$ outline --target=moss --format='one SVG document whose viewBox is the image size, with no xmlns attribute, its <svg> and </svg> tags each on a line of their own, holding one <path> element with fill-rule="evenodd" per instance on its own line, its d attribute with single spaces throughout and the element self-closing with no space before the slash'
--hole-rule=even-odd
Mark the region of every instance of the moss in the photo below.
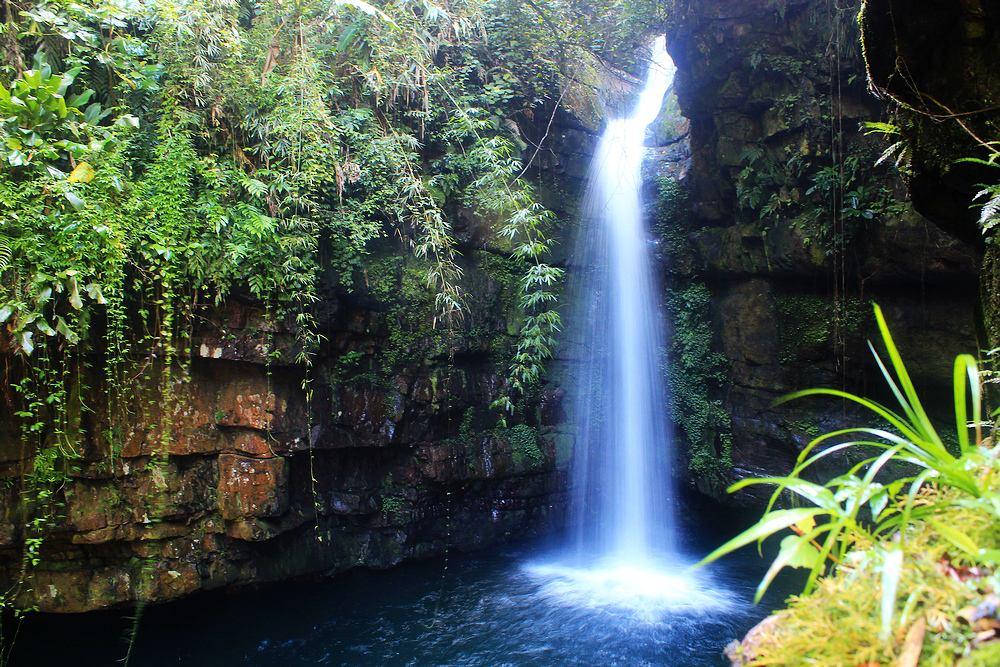
<svg viewBox="0 0 1000 667">
<path fill-rule="evenodd" d="M 382 479 L 379 487 L 380 503 L 380 507 L 381 511 L 385 517 L 391 520 L 398 520 L 406 509 L 407 505 L 407 501 L 404 495 L 400 491 L 391 473 L 387 473 Z"/>
<path fill-rule="evenodd" d="M 835 310 L 835 302 L 824 296 L 813 294 L 787 294 L 777 296 L 777 307 L 780 317 L 780 362 L 785 364 L 810 358 L 822 353 L 833 345 Z M 863 334 L 866 326 L 868 309 L 860 298 L 850 297 L 844 303 L 840 313 L 843 337 L 856 337 Z"/>
<path fill-rule="evenodd" d="M 689 473 L 698 486 L 709 493 L 720 494 L 729 478 L 732 465 L 731 419 L 719 397 L 726 383 L 729 365 L 725 356 L 714 350 L 714 337 L 710 319 L 711 294 L 705 283 L 693 282 L 682 288 L 668 291 L 667 308 L 672 325 L 670 353 L 668 357 L 671 417 L 687 444 Z"/>
<path fill-rule="evenodd" d="M 668 177 L 663 177 L 658 181 L 656 208 L 656 220 L 654 224 L 654 232 L 664 245 L 665 251 L 670 258 L 675 261 L 691 255 L 692 251 L 686 232 L 690 217 L 690 196 L 686 188 L 675 179 Z"/>
<path fill-rule="evenodd" d="M 496 284 L 497 295 L 505 312 L 516 310 L 519 291 L 519 282 L 523 273 L 523 263 L 505 254 L 501 254 L 482 250 L 473 252 L 472 256 L 478 268 L 488 279 Z"/>
<path fill-rule="evenodd" d="M 524 424 L 519 424 L 504 431 L 503 436 L 511 448 L 512 459 L 517 467 L 531 470 L 539 468 L 545 463 L 545 457 L 539 445 L 537 431 L 533 428 Z"/>
<path fill-rule="evenodd" d="M 405 506 L 405 500 L 403 497 L 396 495 L 391 495 L 389 496 L 383 496 L 381 500 L 381 510 L 388 516 L 396 516 L 402 512 Z"/>
<path fill-rule="evenodd" d="M 795 434 L 802 434 L 807 436 L 811 439 L 815 438 L 822 434 L 823 430 L 812 421 L 804 419 L 793 421 L 788 424 L 789 429 Z"/>
<path fill-rule="evenodd" d="M 457 334 L 434 324 L 434 294 L 427 287 L 423 266 L 419 261 L 398 256 L 389 256 L 371 261 L 366 268 L 367 281 L 369 294 L 384 304 L 386 311 L 387 340 L 379 352 L 380 371 L 383 377 L 392 376 L 400 367 L 419 365 L 427 360 L 447 354 L 449 337 Z"/>
<path fill-rule="evenodd" d="M 832 303 L 827 299 L 817 295 L 806 294 L 804 295 L 782 295 L 777 298 L 777 306 L 780 317 L 779 325 L 780 331 L 780 359 L 782 363 L 788 363 L 800 358 L 802 351 L 827 346 L 832 336 L 831 318 L 832 314 Z"/>
<path fill-rule="evenodd" d="M 381 378 L 377 372 L 370 368 L 370 361 L 361 350 L 352 350 L 343 353 L 338 357 L 333 365 L 327 372 L 326 376 L 328 384 L 332 387 L 343 384 L 362 383 L 378 384 Z"/>
<path fill-rule="evenodd" d="M 381 303 L 385 314 L 386 340 L 379 348 L 372 379 L 386 381 L 402 368 L 430 364 L 436 359 L 446 358 L 456 349 L 477 349 L 487 340 L 487 349 L 499 368 L 505 369 L 510 365 L 515 349 L 515 340 L 521 328 L 519 301 L 523 263 L 503 254 L 478 250 L 468 253 L 469 262 L 463 281 L 464 293 L 464 319 L 451 328 L 435 321 L 434 293 L 427 287 L 424 264 L 414 258 L 391 256 L 373 259 L 366 267 L 366 279 L 369 295 Z"/>
<path fill-rule="evenodd" d="M 475 409 L 470 406 L 464 413 L 459 428 L 459 438 L 464 442 L 469 442 L 473 440 L 476 434 L 475 425 Z"/>
<path fill-rule="evenodd" d="M 959 661 L 957 667 L 995 667 L 1000 664 L 1000 641 L 994 641 L 973 651 L 970 655 Z"/>
<path fill-rule="evenodd" d="M 681 136 L 685 130 L 686 124 L 686 120 L 680 108 L 676 94 L 668 94 L 664 101 L 660 116 L 660 121 L 656 131 L 658 136 L 673 138 Z"/>
<path fill-rule="evenodd" d="M 468 334 L 471 341 L 489 340 L 491 352 L 505 368 L 509 363 L 513 352 L 513 342 L 522 325 L 522 315 L 519 307 L 520 281 L 524 272 L 524 263 L 507 255 L 480 250 L 469 254 L 475 265 L 476 271 L 470 271 L 467 278 L 475 284 L 470 285 L 470 305 L 481 315 L 472 320 L 473 325 Z M 500 319 L 496 326 L 489 326 L 492 318 Z"/>
</svg>

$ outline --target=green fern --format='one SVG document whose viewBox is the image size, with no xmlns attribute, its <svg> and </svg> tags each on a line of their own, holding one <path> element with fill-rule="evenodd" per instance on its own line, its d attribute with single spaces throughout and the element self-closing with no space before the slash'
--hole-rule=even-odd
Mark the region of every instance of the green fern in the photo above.
<svg viewBox="0 0 1000 667">
<path fill-rule="evenodd" d="M 974 198 L 976 202 L 982 201 L 979 220 L 979 224 L 984 234 L 989 233 L 1000 224 L 1000 184 L 986 187 L 978 192 Z"/>
<path fill-rule="evenodd" d="M 7 241 L 3 239 L 0 239 L 0 273 L 4 272 L 11 264 L 13 253 L 11 247 Z"/>
</svg>

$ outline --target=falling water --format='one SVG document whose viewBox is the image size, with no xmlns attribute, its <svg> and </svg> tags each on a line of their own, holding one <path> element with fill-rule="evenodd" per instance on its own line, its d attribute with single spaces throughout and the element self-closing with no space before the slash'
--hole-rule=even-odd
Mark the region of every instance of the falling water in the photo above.
<svg viewBox="0 0 1000 667">
<path fill-rule="evenodd" d="M 531 566 L 534 572 L 547 580 L 547 592 L 554 597 L 577 604 L 625 607 L 658 618 L 661 612 L 695 608 L 703 610 L 726 604 L 724 596 L 706 591 L 704 575 L 693 575 L 674 543 L 675 524 L 672 475 L 673 443 L 666 421 L 668 407 L 665 386 L 664 337 L 656 278 L 650 257 L 652 245 L 643 224 L 641 173 L 647 129 L 658 115 L 675 70 L 662 37 L 654 42 L 646 82 L 630 115 L 608 122 L 594 157 L 581 219 L 580 238 L 574 254 L 571 296 L 576 305 L 566 335 L 573 340 L 569 354 L 575 360 L 575 391 L 572 403 L 577 435 L 572 470 L 573 487 L 570 522 L 573 533 L 573 556 Z"/>
<path fill-rule="evenodd" d="M 573 471 L 574 491 L 571 520 L 581 552 L 602 554 L 633 563 L 650 560 L 658 552 L 670 551 L 674 527 L 670 470 L 672 442 L 665 423 L 666 406 L 662 367 L 663 341 L 656 285 L 650 259 L 650 243 L 643 225 L 641 197 L 641 171 L 646 130 L 657 116 L 675 71 L 661 37 L 655 41 L 646 82 L 631 116 L 610 121 L 602 136 L 594 159 L 583 211 L 581 236 L 576 259 L 579 264 L 578 290 L 574 290 L 581 312 L 575 324 L 580 327 L 582 367 L 577 395 L 578 441 Z"/>
</svg>

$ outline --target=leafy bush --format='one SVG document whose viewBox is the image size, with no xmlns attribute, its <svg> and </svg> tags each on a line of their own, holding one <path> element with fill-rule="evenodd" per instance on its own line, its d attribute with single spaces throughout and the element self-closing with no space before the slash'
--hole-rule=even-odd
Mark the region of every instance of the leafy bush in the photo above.
<svg viewBox="0 0 1000 667">
<path fill-rule="evenodd" d="M 100 122 L 110 112 L 102 110 L 100 103 L 94 102 L 83 108 L 95 91 L 87 89 L 66 99 L 67 90 L 80 73 L 80 66 L 60 75 L 54 74 L 43 51 L 35 53 L 33 69 L 26 71 L 7 88 L 0 83 L 0 113 L 4 143 L 4 159 L 12 167 L 24 167 L 32 164 L 55 169 L 53 164 L 83 157 L 87 152 L 99 150 L 108 137 L 106 129 L 99 126 Z"/>
</svg>

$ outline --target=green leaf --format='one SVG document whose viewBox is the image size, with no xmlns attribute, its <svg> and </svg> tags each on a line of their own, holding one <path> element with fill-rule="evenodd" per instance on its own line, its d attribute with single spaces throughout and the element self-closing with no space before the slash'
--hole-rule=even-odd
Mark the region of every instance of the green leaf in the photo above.
<svg viewBox="0 0 1000 667">
<path fill-rule="evenodd" d="M 78 334 L 73 331 L 63 317 L 57 316 L 56 321 L 56 329 L 60 334 L 66 338 L 68 342 L 75 344 L 79 339 Z"/>
<path fill-rule="evenodd" d="M 362 0 L 334 0 L 334 5 L 351 7 L 371 16 L 376 16 L 392 27 L 398 27 L 395 21 L 388 15 L 380 9 L 369 3 Z"/>
<path fill-rule="evenodd" d="M 994 565 L 994 566 L 1000 563 L 1000 549 L 981 549 L 979 553 L 978 560 L 985 564 Z"/>
<path fill-rule="evenodd" d="M 127 127 L 138 128 L 140 124 L 139 118 L 131 114 L 124 114 L 115 119 L 114 125 L 118 126 Z"/>
<path fill-rule="evenodd" d="M 960 530 L 950 525 L 934 519 L 928 519 L 928 523 L 934 527 L 937 532 L 949 542 L 971 557 L 978 558 L 981 550 L 979 546 L 966 534 Z"/>
<path fill-rule="evenodd" d="M 84 121 L 91 125 L 97 125 L 103 116 L 100 104 L 96 102 L 88 105 L 84 111 Z"/>
<path fill-rule="evenodd" d="M 912 411 L 915 417 L 915 426 L 919 425 L 922 430 L 922 435 L 933 442 L 940 443 L 941 441 L 922 406 L 913 384 L 892 337 L 880 307 L 876 304 L 873 305 L 876 320 L 887 352 L 907 400 L 901 403 Z"/>
<path fill-rule="evenodd" d="M 956 428 L 960 448 L 963 453 L 967 452 L 970 446 L 968 430 L 966 391 L 967 384 L 972 401 L 972 418 L 978 432 L 980 428 L 979 424 L 981 417 L 981 399 L 978 368 L 975 358 L 967 354 L 957 355 L 954 362 L 953 379 L 954 402 L 956 421 Z"/>
<path fill-rule="evenodd" d="M 1000 164 L 992 160 L 984 160 L 977 158 L 966 157 L 954 161 L 957 163 L 969 163 L 976 164 L 984 166 L 988 166 L 996 168 L 1000 168 Z"/>
<path fill-rule="evenodd" d="M 728 488 L 726 492 L 733 493 L 751 485 L 766 484 L 773 484 L 778 486 L 780 490 L 789 490 L 817 505 L 826 509 L 831 509 L 837 504 L 834 495 L 828 488 L 795 476 L 785 477 L 751 478 L 741 480 Z"/>
<path fill-rule="evenodd" d="M 67 200 L 75 210 L 80 210 L 84 208 L 85 204 L 84 200 L 73 192 L 68 190 L 63 193 Z"/>
<path fill-rule="evenodd" d="M 25 355 L 30 356 L 34 350 L 33 339 L 33 333 L 29 331 L 22 331 L 20 337 L 20 347 Z"/>
<path fill-rule="evenodd" d="M 68 102 L 69 106 L 74 107 L 79 107 L 87 103 L 95 91 L 88 89 L 79 94 L 72 96 Z"/>
<path fill-rule="evenodd" d="M 766 514 L 755 524 L 727 542 L 702 559 L 696 567 L 702 566 L 713 562 L 719 558 L 753 542 L 764 539 L 783 529 L 826 513 L 826 510 L 814 508 L 798 508 L 785 510 L 776 510 Z"/>
<path fill-rule="evenodd" d="M 920 439 L 918 434 L 908 425 L 905 419 L 877 402 L 841 390 L 825 388 L 816 388 L 793 392 L 782 397 L 775 401 L 774 405 L 778 405 L 801 398 L 816 396 L 827 396 L 846 400 L 858 404 L 880 416 L 896 428 L 906 437 L 914 439 Z"/>
<path fill-rule="evenodd" d="M 769 586 L 780 571 L 786 567 L 813 569 L 822 565 L 822 558 L 820 552 L 810 541 L 824 529 L 821 528 L 804 535 L 788 535 L 782 540 L 778 554 L 772 562 L 767 572 L 757 588 L 754 601 L 759 603 Z"/>
<path fill-rule="evenodd" d="M 901 577 L 903 566 L 903 551 L 897 547 L 889 551 L 882 552 L 882 580 L 880 605 L 881 613 L 881 621 L 880 638 L 886 642 L 891 636 L 892 625 L 899 582 Z"/>
<path fill-rule="evenodd" d="M 871 497 L 869 501 L 869 505 L 871 512 L 872 520 L 877 522 L 882 513 L 885 509 L 890 499 L 895 497 L 901 488 L 903 482 L 898 480 L 878 489 Z"/>
<path fill-rule="evenodd" d="M 81 310 L 83 306 L 82 299 L 79 292 L 79 287 L 77 279 L 74 277 L 70 277 L 67 282 L 69 291 L 68 298 L 71 306 L 77 310 Z"/>
<path fill-rule="evenodd" d="M 95 283 L 90 283 L 85 286 L 85 290 L 90 298 L 100 305 L 107 303 L 103 295 L 100 285 Z"/>
<path fill-rule="evenodd" d="M 867 121 L 863 124 L 867 134 L 874 133 L 888 135 L 899 135 L 900 131 L 899 127 L 893 124 L 883 122 L 871 121 Z"/>
<path fill-rule="evenodd" d="M 82 70 L 82 66 L 76 66 L 66 71 L 59 77 L 52 77 L 58 80 L 57 94 L 63 95 Z"/>
</svg>

